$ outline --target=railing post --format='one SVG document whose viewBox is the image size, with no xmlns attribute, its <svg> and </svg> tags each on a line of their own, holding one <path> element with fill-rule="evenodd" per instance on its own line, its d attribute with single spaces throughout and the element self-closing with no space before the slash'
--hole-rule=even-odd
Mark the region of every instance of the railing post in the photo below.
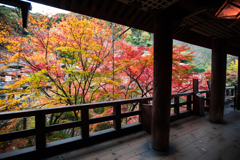
<svg viewBox="0 0 240 160">
<path fill-rule="evenodd" d="M 144 130 L 149 133 L 151 133 L 151 129 L 152 117 L 152 104 L 148 104 L 148 101 L 144 100 L 143 100 L 141 101 L 140 102 L 140 107 L 141 113 L 139 117 L 139 119 L 140 117 L 139 122 L 142 123 L 143 129 Z"/>
<path fill-rule="evenodd" d="M 187 103 L 188 101 L 187 106 L 187 110 L 190 111 L 191 111 L 191 95 L 188 95 L 187 98 Z"/>
<path fill-rule="evenodd" d="M 115 117 L 115 119 L 113 123 L 114 128 L 118 131 L 121 130 L 121 106 L 118 102 L 114 107 L 113 110 Z"/>
<path fill-rule="evenodd" d="M 198 108 L 196 97 L 197 92 L 198 94 L 198 79 L 193 79 L 193 112 L 194 114 L 198 114 L 199 107 L 198 109 L 197 106 Z"/>
<path fill-rule="evenodd" d="M 142 114 L 143 106 L 144 104 L 148 104 L 148 101 L 146 100 L 141 100 L 139 103 L 139 109 L 141 112 L 141 114 L 139 116 L 139 122 L 142 123 L 143 123 L 143 112 Z"/>
<path fill-rule="evenodd" d="M 179 97 L 174 97 L 174 112 L 177 116 L 179 113 Z"/>
<path fill-rule="evenodd" d="M 89 138 L 89 109 L 85 108 L 84 108 L 82 109 L 81 110 L 81 120 L 82 124 L 81 129 L 81 135 L 83 139 L 85 139 Z"/>
<path fill-rule="evenodd" d="M 45 133 L 47 132 L 45 132 L 46 120 L 45 113 L 40 111 L 36 114 L 35 121 L 36 137 L 36 149 L 38 150 L 42 150 L 46 148 L 46 137 Z"/>
</svg>

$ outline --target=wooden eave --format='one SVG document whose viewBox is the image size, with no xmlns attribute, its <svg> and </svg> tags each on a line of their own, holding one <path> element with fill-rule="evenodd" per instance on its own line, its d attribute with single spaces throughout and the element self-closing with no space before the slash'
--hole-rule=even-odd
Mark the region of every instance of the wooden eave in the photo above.
<svg viewBox="0 0 240 160">
<path fill-rule="evenodd" d="M 150 32 L 153 32 L 153 28 L 154 24 L 153 19 L 153 14 L 155 10 L 163 10 L 170 7 L 174 8 L 174 17 L 173 38 L 182 41 L 211 49 L 212 39 L 215 38 L 225 38 L 229 39 L 228 44 L 228 54 L 237 55 L 239 54 L 240 46 L 240 22 L 236 22 L 235 20 L 228 20 L 216 18 L 215 14 L 220 7 L 224 2 L 224 0 L 203 0 L 199 1 L 193 0 L 30 0 L 32 1 L 59 8 L 86 15 L 98 18 L 139 29 Z"/>
</svg>

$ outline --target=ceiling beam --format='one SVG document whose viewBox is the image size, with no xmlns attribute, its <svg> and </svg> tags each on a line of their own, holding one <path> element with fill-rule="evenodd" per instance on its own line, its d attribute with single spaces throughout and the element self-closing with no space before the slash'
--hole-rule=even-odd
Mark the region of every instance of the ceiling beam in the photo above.
<svg viewBox="0 0 240 160">
<path fill-rule="evenodd" d="M 229 38 L 228 41 L 229 44 L 233 45 L 233 46 L 238 48 L 239 50 L 240 48 L 240 38 L 239 37 L 235 37 L 233 38 Z"/>
</svg>

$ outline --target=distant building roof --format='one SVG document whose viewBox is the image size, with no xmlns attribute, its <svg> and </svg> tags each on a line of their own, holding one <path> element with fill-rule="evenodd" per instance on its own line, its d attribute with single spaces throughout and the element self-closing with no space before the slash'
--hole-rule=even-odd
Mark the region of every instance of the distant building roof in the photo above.
<svg viewBox="0 0 240 160">
<path fill-rule="evenodd" d="M 8 64 L 9 68 L 21 68 L 25 66 L 23 65 L 27 64 L 23 61 L 18 61 L 16 62 L 15 62 Z"/>
</svg>

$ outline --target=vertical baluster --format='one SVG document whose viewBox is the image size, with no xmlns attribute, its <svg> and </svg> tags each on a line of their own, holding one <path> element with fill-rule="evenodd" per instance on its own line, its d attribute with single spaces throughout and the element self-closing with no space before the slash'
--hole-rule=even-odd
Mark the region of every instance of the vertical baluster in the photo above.
<svg viewBox="0 0 240 160">
<path fill-rule="evenodd" d="M 23 129 L 26 129 L 27 127 L 27 117 L 23 117 Z"/>
<path fill-rule="evenodd" d="M 234 98 L 234 112 L 237 107 L 238 110 L 238 103 L 237 105 L 238 101 L 238 94 L 237 85 L 235 85 L 234 90 L 235 95 Z"/>
<path fill-rule="evenodd" d="M 231 96 L 235 95 L 234 94 L 234 89 L 231 89 Z"/>
<path fill-rule="evenodd" d="M 229 96 L 229 89 L 226 89 L 226 95 Z"/>
<path fill-rule="evenodd" d="M 191 97 L 193 96 L 189 95 L 187 97 L 187 103 L 188 101 L 187 106 L 187 110 L 190 111 L 191 111 Z"/>
<path fill-rule="evenodd" d="M 41 111 L 40 111 L 36 114 L 35 118 L 35 122 L 36 136 L 36 149 L 41 150 L 45 149 L 46 147 L 46 137 L 45 133 L 47 132 L 45 132 L 46 120 L 45 113 Z"/>
<path fill-rule="evenodd" d="M 115 115 L 115 119 L 113 123 L 114 128 L 118 131 L 121 130 L 121 106 L 119 103 L 115 105 L 113 109 L 114 115 Z"/>
<path fill-rule="evenodd" d="M 207 92 L 206 95 L 206 104 L 209 108 L 210 104 L 210 92 Z"/>
<path fill-rule="evenodd" d="M 85 139 L 89 138 L 89 110 L 88 108 L 84 108 L 82 109 L 81 110 L 81 119 L 82 123 L 81 130 L 81 135 L 83 139 Z"/>
<path fill-rule="evenodd" d="M 174 105 L 175 103 L 174 108 L 174 113 L 178 115 L 179 113 L 179 97 L 174 97 Z"/>
</svg>

